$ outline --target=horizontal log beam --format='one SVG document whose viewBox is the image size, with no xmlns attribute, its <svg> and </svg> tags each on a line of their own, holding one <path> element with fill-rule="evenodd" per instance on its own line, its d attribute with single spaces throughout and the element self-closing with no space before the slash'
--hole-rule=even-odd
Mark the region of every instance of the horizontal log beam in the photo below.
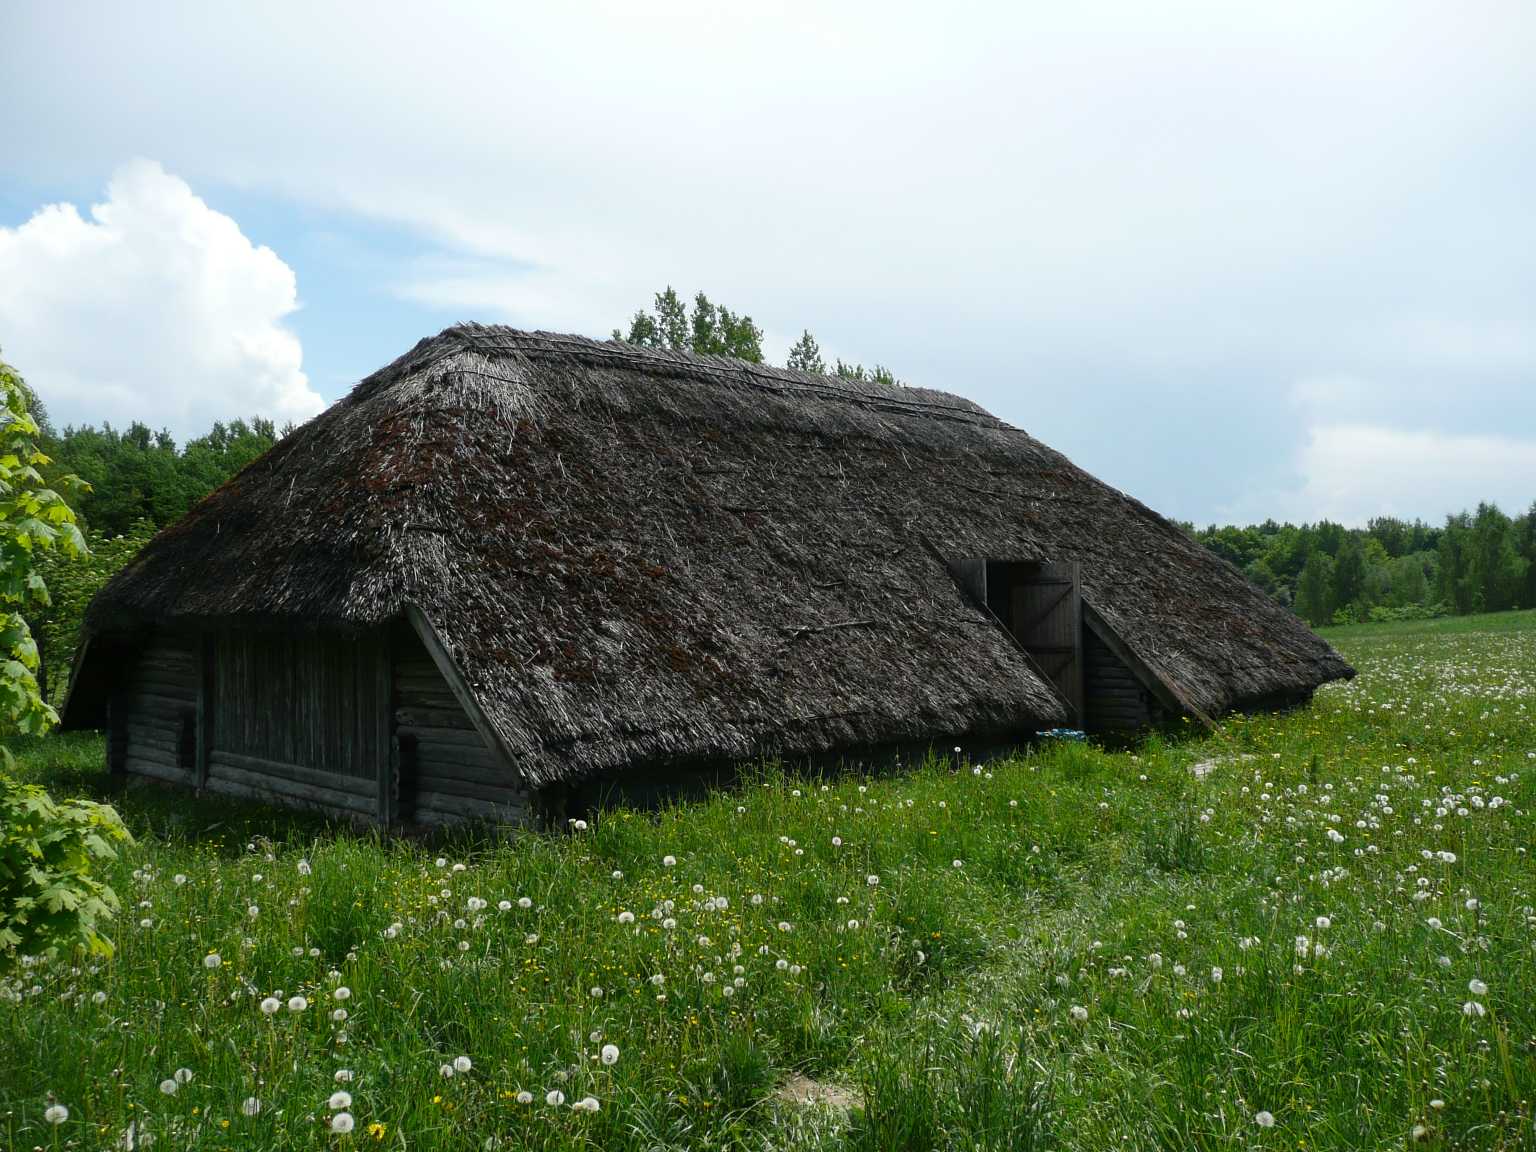
<svg viewBox="0 0 1536 1152">
<path fill-rule="evenodd" d="M 518 805 L 525 804 L 524 794 L 517 790 L 509 781 L 500 785 L 432 774 L 419 770 L 415 781 L 418 799 L 422 795 L 443 794 L 495 805 Z"/>
<path fill-rule="evenodd" d="M 430 705 L 402 704 L 395 708 L 394 715 L 397 724 L 418 729 L 443 729 L 467 732 L 478 736 L 471 721 L 453 700 L 453 708 L 444 708 Z"/>
<path fill-rule="evenodd" d="M 479 732 L 472 728 L 466 729 L 443 727 L 427 727 L 401 722 L 398 727 L 401 732 L 415 737 L 420 745 L 430 744 L 440 747 L 464 748 L 489 751 L 488 745 Z"/>
<path fill-rule="evenodd" d="M 472 760 L 461 755 L 455 756 L 444 750 L 425 749 L 418 745 L 415 760 L 418 774 L 438 778 L 461 779 L 502 786 L 513 786 L 517 778 L 489 752 L 477 756 Z"/>
<path fill-rule="evenodd" d="M 309 767 L 240 754 L 231 753 L 215 747 L 209 752 L 210 776 L 215 775 L 222 767 L 260 777 L 271 777 L 307 785 L 369 798 L 376 797 L 376 780 L 371 777 L 355 777 L 317 770 Z"/>
<path fill-rule="evenodd" d="M 192 772 L 157 760 L 135 755 L 131 751 L 123 760 L 124 771 L 133 774 L 143 775 L 181 784 L 195 784 L 195 777 Z"/>
<path fill-rule="evenodd" d="M 359 814 L 374 816 L 376 801 L 372 795 L 362 795 L 257 773 L 247 772 L 214 762 L 210 766 L 207 790 L 271 804 L 284 804 L 297 801 L 340 814 Z"/>
<path fill-rule="evenodd" d="M 429 815 L 434 813 L 466 820 L 480 820 L 515 821 L 524 817 L 528 810 L 525 803 L 493 803 L 482 800 L 436 792 L 419 791 L 415 798 L 415 815 L 419 822 L 432 823 Z"/>
</svg>

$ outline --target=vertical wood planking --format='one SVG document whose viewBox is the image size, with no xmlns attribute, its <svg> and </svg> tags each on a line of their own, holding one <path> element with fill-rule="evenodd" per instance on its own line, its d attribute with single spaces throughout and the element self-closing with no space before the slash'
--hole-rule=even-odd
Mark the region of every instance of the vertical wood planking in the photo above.
<svg viewBox="0 0 1536 1152">
<path fill-rule="evenodd" d="M 107 707 L 106 754 L 107 767 L 109 774 L 120 775 L 125 773 L 127 748 L 126 729 L 127 708 L 123 694 L 115 688 L 110 692 Z"/>
<path fill-rule="evenodd" d="M 212 678 L 215 640 L 210 632 L 202 632 L 197 639 L 198 674 L 195 719 L 195 761 L 196 785 L 200 792 L 206 789 L 208 780 L 209 754 L 211 743 L 212 701 Z"/>
<path fill-rule="evenodd" d="M 373 665 L 373 727 L 371 752 L 377 766 L 378 822 L 386 829 L 393 827 L 398 818 L 398 795 L 397 760 L 394 754 L 393 727 L 393 680 L 389 633 L 387 628 L 380 628 L 368 647 Z"/>
<path fill-rule="evenodd" d="M 1073 710 L 1078 723 L 1082 723 L 1083 709 L 1082 643 L 1082 617 L 1077 563 L 1073 562 L 1058 563 L 1019 563 L 1006 566 L 1012 585 L 1009 624 L 1020 644 L 1046 672 Z"/>
<path fill-rule="evenodd" d="M 214 682 L 220 685 L 211 705 L 220 747 L 228 752 L 373 781 L 377 778 L 380 750 L 376 644 L 372 635 L 316 632 L 265 632 L 234 630 L 222 637 L 214 661 Z"/>
<path fill-rule="evenodd" d="M 1085 670 L 1083 648 L 1083 622 L 1081 604 L 1080 568 L 1078 562 L 1074 561 L 1063 565 L 1071 581 L 1070 627 L 1073 645 L 1072 667 L 1070 672 L 1071 682 L 1071 696 L 1076 707 L 1080 725 L 1084 724 L 1085 706 Z"/>
</svg>

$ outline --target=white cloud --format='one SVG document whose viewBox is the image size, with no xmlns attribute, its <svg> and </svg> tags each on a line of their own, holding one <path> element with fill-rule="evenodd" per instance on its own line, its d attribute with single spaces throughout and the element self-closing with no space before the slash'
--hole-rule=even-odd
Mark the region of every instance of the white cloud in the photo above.
<svg viewBox="0 0 1536 1152">
<path fill-rule="evenodd" d="M 1425 430 L 1409 430 L 1365 423 L 1340 423 L 1311 426 L 1297 459 L 1303 486 L 1288 501 L 1308 518 L 1327 518 L 1350 525 L 1361 525 L 1373 515 L 1392 515 L 1436 521 L 1450 513 L 1468 510 L 1489 499 L 1510 513 L 1522 512 L 1536 497 L 1536 440 L 1496 435 L 1455 435 Z"/>
<path fill-rule="evenodd" d="M 298 307 L 294 273 L 270 248 L 254 246 L 234 220 L 209 208 L 184 181 L 141 159 L 124 165 L 112 176 L 105 201 L 92 206 L 86 219 L 71 203 L 46 206 L 17 228 L 0 228 L 0 347 L 44 399 L 56 424 L 143 421 L 182 437 L 203 433 L 214 420 L 259 414 L 281 421 L 308 419 L 325 405 L 302 372 L 300 342 L 282 321 Z"/>
<path fill-rule="evenodd" d="M 1487 412 L 1466 403 L 1467 390 L 1447 383 L 1432 371 L 1422 382 L 1383 381 L 1340 371 L 1304 377 L 1293 384 L 1287 397 L 1297 420 L 1279 435 L 1288 447 L 1272 481 L 1239 487 L 1216 509 L 1218 522 L 1253 523 L 1270 517 L 1298 522 L 1325 519 L 1360 527 L 1373 516 L 1388 515 L 1437 523 L 1450 514 L 1472 510 L 1479 502 L 1492 501 L 1511 514 L 1525 511 L 1536 498 L 1536 441 L 1517 379 L 1505 401 Z"/>
</svg>

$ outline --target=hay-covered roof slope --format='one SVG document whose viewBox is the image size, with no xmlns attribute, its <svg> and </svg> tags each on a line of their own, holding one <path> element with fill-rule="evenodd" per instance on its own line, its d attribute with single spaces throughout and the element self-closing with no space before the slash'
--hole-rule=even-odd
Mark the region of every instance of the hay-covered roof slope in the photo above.
<svg viewBox="0 0 1536 1152">
<path fill-rule="evenodd" d="M 1211 713 L 1278 693 L 1301 693 L 1351 670 L 1325 642 L 1174 526 L 969 401 L 940 392 L 843 380 L 566 336 L 460 325 L 424 342 L 287 438 L 153 541 L 94 601 L 87 621 L 92 633 L 181 618 L 374 625 L 417 605 L 454 658 L 488 718 L 532 784 L 549 784 L 657 759 L 811 753 L 851 745 L 1025 732 L 1066 720 L 1055 698 L 1001 629 L 959 590 L 943 561 L 968 558 L 1080 560 L 1085 595 L 1140 658 L 1195 708 Z"/>
</svg>

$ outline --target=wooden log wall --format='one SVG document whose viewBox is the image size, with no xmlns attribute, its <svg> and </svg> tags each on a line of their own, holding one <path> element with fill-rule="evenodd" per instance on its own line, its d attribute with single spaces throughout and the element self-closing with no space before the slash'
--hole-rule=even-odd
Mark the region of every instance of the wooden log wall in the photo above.
<svg viewBox="0 0 1536 1152">
<path fill-rule="evenodd" d="M 179 783 L 196 784 L 195 743 L 198 673 L 196 641 L 193 637 L 159 634 L 141 648 L 120 681 L 113 699 L 114 733 L 120 735 L 123 743 L 120 765 L 122 770 Z"/>
<path fill-rule="evenodd" d="M 486 744 L 412 627 L 403 623 L 396 627 L 390 640 L 395 731 L 399 746 L 401 819 L 427 824 L 440 824 L 468 820 L 527 821 L 531 808 L 528 792 L 501 753 Z"/>
<path fill-rule="evenodd" d="M 1087 730 L 1096 732 L 1136 730 L 1147 727 L 1151 721 L 1147 691 L 1130 668 L 1088 627 L 1082 630 L 1084 667 L 1085 717 Z"/>
</svg>

